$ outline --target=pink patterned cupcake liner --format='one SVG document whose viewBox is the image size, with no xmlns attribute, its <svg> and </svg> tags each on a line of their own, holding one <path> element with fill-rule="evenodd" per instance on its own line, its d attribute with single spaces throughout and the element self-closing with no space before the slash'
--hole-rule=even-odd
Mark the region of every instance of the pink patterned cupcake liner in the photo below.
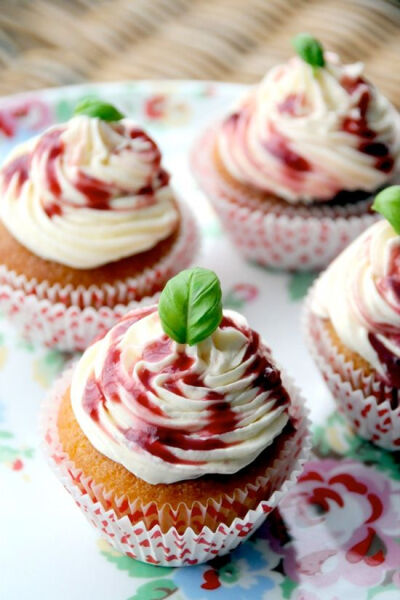
<svg viewBox="0 0 400 600">
<path fill-rule="evenodd" d="M 69 369 L 55 384 L 43 407 L 41 419 L 44 452 L 54 473 L 71 495 L 88 520 L 115 549 L 137 560 L 157 565 L 180 566 L 198 564 L 229 552 L 246 539 L 260 526 L 267 516 L 279 503 L 282 498 L 296 482 L 310 453 L 309 423 L 303 400 L 290 380 L 283 376 L 284 383 L 292 400 L 291 415 L 295 428 L 295 433 L 286 439 L 277 457 L 266 470 L 265 475 L 257 478 L 255 484 L 249 484 L 242 490 L 235 491 L 232 497 L 227 495 L 218 501 L 211 499 L 205 504 L 197 503 L 190 507 L 182 503 L 175 511 L 170 505 L 158 506 L 155 501 L 146 506 L 139 501 L 131 503 L 125 498 L 119 498 L 116 502 L 118 506 L 128 505 L 128 512 L 123 517 L 117 516 L 113 508 L 107 508 L 107 499 L 112 496 L 99 485 L 95 485 L 90 477 L 85 477 L 64 452 L 58 436 L 57 419 L 59 408 L 64 394 L 70 383 L 73 369 Z M 221 517 L 233 510 L 237 513 L 246 506 L 246 502 L 262 485 L 266 490 L 266 497 L 255 509 L 247 510 L 243 518 L 235 517 L 229 527 L 221 522 Z M 158 523 L 164 521 L 168 512 L 177 523 L 179 513 L 179 530 L 173 525 L 164 533 Z M 192 523 L 195 518 L 197 525 L 195 532 L 189 525 L 182 529 L 182 515 L 185 521 Z M 215 531 L 200 523 L 205 520 L 209 522 L 210 518 L 216 523 Z"/>
<path fill-rule="evenodd" d="M 184 203 L 179 203 L 182 220 L 180 232 L 172 248 L 161 260 L 150 268 L 146 268 L 141 275 L 118 282 L 112 285 L 92 285 L 88 288 L 81 286 L 74 288 L 70 286 L 62 287 L 58 284 L 50 286 L 46 281 L 39 283 L 7 269 L 4 265 L 0 265 L 0 309 L 27 341 L 43 343 L 44 345 L 66 351 L 84 350 L 93 339 L 107 330 L 126 312 L 140 305 L 154 304 L 157 300 L 159 292 L 152 295 L 143 296 L 143 291 L 156 288 L 158 282 L 167 280 L 191 264 L 198 249 L 199 237 L 196 221 Z"/>
<path fill-rule="evenodd" d="M 327 203 L 311 207 L 287 204 L 286 206 L 265 200 L 261 204 L 256 193 L 249 190 L 246 196 L 223 179 L 217 171 L 213 161 L 215 130 L 208 130 L 197 142 L 192 152 L 191 161 L 192 171 L 199 185 L 213 204 L 229 237 L 245 258 L 265 266 L 295 270 L 321 269 L 328 265 L 352 240 L 378 219 L 377 214 L 368 214 L 371 198 L 348 204 L 329 206 Z"/>
<path fill-rule="evenodd" d="M 312 356 L 336 402 L 340 411 L 344 414 L 358 435 L 387 450 L 400 450 L 400 394 L 398 390 L 394 395 L 393 388 L 385 384 L 373 373 L 366 374 L 362 369 L 356 368 L 353 363 L 345 358 L 334 345 L 324 325 L 324 321 L 312 313 L 311 307 L 314 285 L 306 300 L 303 318 L 303 327 L 306 341 Z"/>
</svg>

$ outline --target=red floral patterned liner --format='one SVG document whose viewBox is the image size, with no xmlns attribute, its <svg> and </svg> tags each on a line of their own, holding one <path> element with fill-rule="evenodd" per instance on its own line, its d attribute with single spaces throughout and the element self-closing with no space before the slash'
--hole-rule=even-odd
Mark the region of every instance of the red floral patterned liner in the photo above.
<svg viewBox="0 0 400 600">
<path fill-rule="evenodd" d="M 274 205 L 269 206 L 267 201 L 261 210 L 259 202 L 255 202 L 250 191 L 248 197 L 243 198 L 234 187 L 228 185 L 217 173 L 212 160 L 213 152 L 214 132 L 209 130 L 198 140 L 193 149 L 191 157 L 192 171 L 199 184 L 214 206 L 228 234 L 246 259 L 268 266 L 279 268 L 305 270 L 323 268 L 363 231 L 380 217 L 375 214 L 368 214 L 367 210 L 371 200 L 367 199 L 353 204 L 332 207 L 326 204 L 310 207 L 288 204 L 283 210 L 280 204 L 278 214 Z"/>
<path fill-rule="evenodd" d="M 296 434 L 288 438 L 278 458 L 267 469 L 264 477 L 257 478 L 257 486 L 269 484 L 273 492 L 253 510 L 249 510 L 243 518 L 235 518 L 230 526 L 220 524 L 215 531 L 204 525 L 198 534 L 189 527 L 181 534 L 173 526 L 164 534 L 157 524 L 148 529 L 143 519 L 132 524 L 128 516 L 118 518 L 112 508 L 106 510 L 103 505 L 105 496 L 100 486 L 94 486 L 90 478 L 85 478 L 64 452 L 59 441 L 56 421 L 61 400 L 71 379 L 72 369 L 68 369 L 55 384 L 42 409 L 41 424 L 44 451 L 52 469 L 89 520 L 118 551 L 143 562 L 160 565 L 181 566 L 203 563 L 218 555 L 226 554 L 251 535 L 262 523 L 266 517 L 278 504 L 281 499 L 296 482 L 310 453 L 311 443 L 309 432 L 309 421 L 303 400 L 291 380 L 283 376 L 284 383 L 292 400 L 291 410 L 293 419 L 296 423 Z M 258 487 L 250 485 L 232 497 L 227 496 L 219 502 L 211 500 L 205 505 L 197 504 L 195 513 L 203 518 L 210 516 L 218 523 L 218 513 L 226 513 L 226 505 L 240 507 L 245 504 L 246 498 Z M 158 507 L 154 501 L 145 507 L 138 501 L 130 505 L 130 512 L 139 511 L 145 518 L 147 512 L 156 513 L 161 519 L 164 511 L 173 511 L 169 505 Z M 181 504 L 177 510 L 186 511 L 188 520 L 193 517 L 194 509 Z M 117 502 L 122 504 L 128 501 L 122 498 Z"/>
<path fill-rule="evenodd" d="M 303 328 L 306 342 L 313 358 L 334 398 L 340 410 L 350 422 L 353 428 L 362 438 L 366 439 L 387 450 L 400 450 L 400 394 L 398 394 L 397 407 L 392 409 L 391 402 L 393 398 L 392 387 L 386 385 L 373 373 L 366 375 L 362 369 L 356 369 L 351 361 L 346 360 L 333 344 L 329 335 L 321 319 L 312 314 L 311 306 L 315 283 L 306 300 L 303 316 Z"/>
<path fill-rule="evenodd" d="M 198 249 L 199 239 L 197 224 L 189 209 L 182 202 L 181 207 L 182 223 L 180 235 L 169 253 L 150 269 L 146 269 L 140 277 L 118 282 L 113 286 L 109 285 L 101 287 L 96 286 L 73 288 L 69 286 L 62 288 L 58 285 L 49 286 L 46 281 L 37 286 L 35 280 L 29 280 L 23 275 L 19 276 L 0 265 L 0 308 L 27 340 L 42 343 L 49 347 L 67 351 L 83 350 L 97 336 L 105 332 L 127 311 L 139 305 L 151 304 L 157 301 L 159 293 L 144 297 L 140 296 L 140 289 L 148 289 L 161 280 L 165 282 L 192 262 Z"/>
</svg>

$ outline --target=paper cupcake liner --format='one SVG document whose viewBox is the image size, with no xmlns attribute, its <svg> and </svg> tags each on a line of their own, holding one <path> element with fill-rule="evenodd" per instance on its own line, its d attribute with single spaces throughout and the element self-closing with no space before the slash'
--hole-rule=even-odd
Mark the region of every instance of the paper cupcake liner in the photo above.
<svg viewBox="0 0 400 600">
<path fill-rule="evenodd" d="M 285 206 L 264 200 L 261 207 L 256 194 L 249 191 L 247 196 L 224 180 L 218 173 L 213 162 L 213 147 L 215 136 L 214 132 L 207 131 L 199 140 L 192 151 L 191 162 L 192 171 L 199 185 L 213 204 L 229 237 L 245 258 L 265 266 L 295 270 L 321 269 L 326 266 L 355 238 L 380 217 L 375 214 L 368 214 L 371 198 L 349 204 L 332 206 L 326 203 L 316 206 L 292 205 L 287 202 Z"/>
<path fill-rule="evenodd" d="M 46 281 L 39 282 L 35 279 L 23 274 L 17 274 L 4 265 L 0 265 L 0 286 L 8 286 L 13 289 L 22 291 L 26 294 L 34 294 L 38 300 L 47 299 L 53 304 L 59 302 L 65 305 L 98 308 L 105 306 L 113 307 L 118 304 L 125 304 L 133 300 L 141 300 L 144 296 L 149 295 L 148 290 L 155 286 L 162 279 L 168 279 L 171 272 L 176 272 L 175 261 L 181 261 L 191 244 L 194 250 L 198 244 L 198 231 L 196 221 L 186 203 L 178 201 L 179 210 L 181 217 L 181 225 L 179 234 L 170 251 L 150 268 L 145 268 L 141 274 L 115 282 L 111 285 L 106 283 L 101 285 L 94 284 L 88 287 L 82 286 L 73 287 L 72 285 L 62 286 L 58 284 L 51 285 Z"/>
<path fill-rule="evenodd" d="M 312 298 L 315 287 L 313 287 L 307 298 L 303 315 L 303 328 L 306 341 L 312 356 L 335 400 L 339 409 L 343 413 L 359 436 L 387 450 L 400 450 L 400 392 L 385 384 L 376 376 L 374 372 L 366 373 L 343 356 L 333 343 L 321 319 L 312 314 L 311 307 Z"/>
<path fill-rule="evenodd" d="M 61 400 L 70 382 L 72 370 L 70 369 L 56 383 L 43 407 L 41 422 L 45 453 L 52 469 L 87 518 L 103 537 L 119 551 L 137 560 L 158 565 L 181 566 L 198 564 L 229 552 L 246 539 L 260 526 L 266 517 L 278 504 L 281 499 L 296 482 L 310 453 L 309 423 L 304 403 L 297 390 L 287 377 L 282 378 L 292 400 L 291 415 L 296 431 L 285 442 L 278 456 L 266 470 L 265 475 L 258 478 L 254 484 L 248 484 L 244 489 L 235 491 L 233 496 L 226 495 L 217 501 L 213 499 L 204 504 L 199 502 L 190 507 L 183 503 L 174 509 L 169 505 L 157 506 L 156 501 L 144 506 L 139 500 L 129 504 L 127 498 L 120 498 L 116 501 L 119 507 L 127 506 L 127 514 L 121 517 L 111 507 L 111 493 L 105 493 L 102 486 L 94 484 L 90 477 L 85 477 L 63 451 L 58 435 L 57 417 Z M 262 485 L 265 489 L 266 499 L 250 510 L 246 510 L 251 497 Z M 230 514 L 245 514 L 234 519 L 229 526 L 220 521 Z M 175 525 L 160 528 L 160 523 L 166 524 L 166 519 Z M 213 522 L 215 527 L 203 524 Z"/>
<path fill-rule="evenodd" d="M 160 288 L 160 282 L 165 282 L 192 262 L 197 251 L 199 243 L 197 224 L 189 209 L 182 203 L 180 207 L 182 218 L 180 233 L 171 250 L 157 263 L 150 268 L 146 268 L 140 276 L 119 281 L 112 285 L 92 285 L 88 288 L 56 285 L 51 286 L 46 282 L 38 283 L 7 269 L 4 265 L 0 265 L 0 309 L 27 340 L 65 351 L 83 350 L 96 337 L 112 326 L 124 313 L 135 307 L 156 302 L 160 292 L 143 296 L 141 291 Z"/>
</svg>

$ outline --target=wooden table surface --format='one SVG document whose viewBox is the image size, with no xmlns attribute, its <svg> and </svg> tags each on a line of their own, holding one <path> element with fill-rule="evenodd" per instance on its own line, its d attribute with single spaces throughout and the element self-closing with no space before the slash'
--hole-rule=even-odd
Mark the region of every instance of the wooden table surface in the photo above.
<svg viewBox="0 0 400 600">
<path fill-rule="evenodd" d="M 345 61 L 364 60 L 368 76 L 400 107 L 400 3 L 395 0 L 66 0 L 0 0 L 0 94 L 87 81 L 105 81 L 135 78 L 193 78 L 248 82 L 256 82 L 271 65 L 284 60 L 293 53 L 289 39 L 301 31 L 308 31 L 320 39 L 325 47 L 338 52 Z"/>
</svg>

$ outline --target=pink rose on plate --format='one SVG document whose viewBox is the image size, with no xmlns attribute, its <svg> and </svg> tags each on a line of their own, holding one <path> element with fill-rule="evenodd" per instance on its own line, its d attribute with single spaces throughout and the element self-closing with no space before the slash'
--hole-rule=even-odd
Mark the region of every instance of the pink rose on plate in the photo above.
<svg viewBox="0 0 400 600">
<path fill-rule="evenodd" d="M 314 589 L 331 585 L 342 579 L 358 586 L 369 587 L 382 582 L 388 570 L 396 568 L 400 563 L 400 544 L 396 540 L 400 535 L 400 483 L 391 480 L 372 468 L 354 461 L 321 460 L 309 462 L 297 485 L 282 502 L 280 511 L 293 539 L 284 549 L 285 572 L 295 581 L 311 583 Z"/>
<path fill-rule="evenodd" d="M 252 301 L 256 299 L 259 295 L 259 291 L 258 287 L 250 283 L 237 283 L 229 290 L 224 299 L 224 305 L 228 308 L 239 310 L 243 308 L 247 303 Z"/>
<path fill-rule="evenodd" d="M 156 120 L 161 119 L 165 116 L 166 108 L 166 96 L 161 94 L 157 94 L 146 99 L 144 106 L 144 110 L 145 114 L 148 118 Z"/>
<path fill-rule="evenodd" d="M 1 108 L 0 111 L 0 133 L 7 138 L 11 138 L 15 136 L 19 128 L 22 127 L 31 131 L 39 131 L 52 123 L 52 113 L 48 104 L 38 99 L 33 98 L 29 98 L 22 101 L 18 101 Z"/>
<path fill-rule="evenodd" d="M 247 283 L 238 283 L 234 285 L 233 290 L 239 298 L 245 302 L 249 302 L 253 300 L 258 297 L 259 291 L 255 285 Z"/>
<path fill-rule="evenodd" d="M 176 125 L 178 125 L 186 123 L 190 115 L 190 106 L 186 101 L 172 94 L 154 94 L 145 99 L 143 106 L 143 111 L 146 118 L 154 122 L 166 123 Z"/>
</svg>

